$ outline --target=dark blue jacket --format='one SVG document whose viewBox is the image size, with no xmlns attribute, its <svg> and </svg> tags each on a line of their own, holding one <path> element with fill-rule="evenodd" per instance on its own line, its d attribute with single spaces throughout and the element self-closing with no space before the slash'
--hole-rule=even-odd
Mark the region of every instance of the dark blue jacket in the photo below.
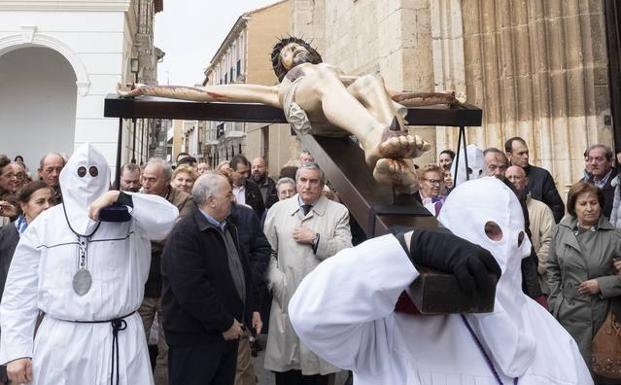
<svg viewBox="0 0 621 385">
<path fill-rule="evenodd" d="M 246 287 L 246 304 L 239 296 L 229 269 L 227 249 L 221 231 L 208 221 L 198 208 L 194 208 L 192 214 L 181 219 L 175 226 L 169 235 L 162 256 L 162 281 L 163 285 L 162 306 L 165 313 L 164 331 L 169 345 L 203 345 L 213 342 L 224 342 L 222 334 L 232 326 L 234 318 L 241 322 L 247 318 L 253 307 L 253 287 L 249 261 L 243 252 L 239 252 L 244 272 Z M 239 250 L 240 243 L 235 225 L 228 223 L 226 228 L 231 234 Z"/>
</svg>

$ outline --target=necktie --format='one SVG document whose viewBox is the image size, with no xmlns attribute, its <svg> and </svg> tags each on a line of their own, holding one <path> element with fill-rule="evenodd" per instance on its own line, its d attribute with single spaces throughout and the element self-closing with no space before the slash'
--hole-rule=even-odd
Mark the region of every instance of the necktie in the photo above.
<svg viewBox="0 0 621 385">
<path fill-rule="evenodd" d="M 313 206 L 309 204 L 305 204 L 301 206 L 303 210 L 304 214 L 304 216 L 306 216 Z"/>
</svg>

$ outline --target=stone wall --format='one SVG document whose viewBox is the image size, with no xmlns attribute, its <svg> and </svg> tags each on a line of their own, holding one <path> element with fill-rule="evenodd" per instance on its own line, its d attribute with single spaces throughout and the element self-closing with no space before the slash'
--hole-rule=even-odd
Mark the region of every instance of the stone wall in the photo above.
<svg viewBox="0 0 621 385">
<path fill-rule="evenodd" d="M 325 61 L 336 65 L 346 73 L 351 75 L 382 74 L 388 87 L 395 90 L 433 91 L 434 85 L 430 23 L 431 11 L 428 0 L 388 0 L 384 1 L 366 0 L 347 1 L 329 0 L 295 0 L 294 4 L 292 30 L 294 34 L 313 41 Z M 419 127 L 410 130 L 423 137 L 431 143 L 435 143 L 435 129 L 430 127 Z M 435 161 L 435 153 L 430 152 L 419 159 L 417 163 L 424 164 Z"/>
</svg>

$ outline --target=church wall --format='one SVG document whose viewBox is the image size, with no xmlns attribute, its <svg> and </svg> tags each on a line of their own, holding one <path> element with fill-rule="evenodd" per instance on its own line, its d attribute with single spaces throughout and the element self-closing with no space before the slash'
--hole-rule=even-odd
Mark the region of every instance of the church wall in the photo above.
<svg viewBox="0 0 621 385">
<path fill-rule="evenodd" d="M 346 73 L 351 75 L 380 74 L 385 80 L 388 88 L 396 90 L 433 91 L 433 68 L 430 24 L 431 10 L 428 1 L 394 0 L 381 1 L 367 0 L 348 1 L 328 0 L 298 0 L 294 2 L 293 33 L 313 41 L 322 55 L 324 61 L 338 66 Z M 410 132 L 421 136 L 431 143 L 435 143 L 435 130 L 430 127 L 410 127 Z M 429 152 L 417 160 L 420 165 L 435 161 L 435 154 Z"/>
<path fill-rule="evenodd" d="M 532 163 L 550 170 L 563 197 L 570 186 L 582 176 L 584 166 L 583 153 L 587 146 L 597 143 L 612 144 L 612 126 L 604 121 L 610 114 L 610 105 L 605 30 L 602 2 L 573 0 L 560 3 L 541 0 L 516 2 L 481 0 L 464 0 L 462 6 L 463 32 L 467 98 L 470 103 L 484 107 L 484 128 L 471 130 L 469 141 L 483 145 L 502 147 L 506 138 L 521 135 L 529 144 Z M 447 144 L 456 141 L 456 134 L 445 136 Z"/>
<path fill-rule="evenodd" d="M 455 91 L 460 98 L 483 109 L 483 127 L 469 129 L 468 141 L 482 147 L 495 146 L 503 149 L 505 139 L 518 134 L 529 143 L 532 163 L 546 168 L 552 172 L 563 197 L 571 184 L 580 178 L 584 164 L 582 154 L 588 145 L 596 143 L 612 144 L 612 128 L 609 122 L 610 108 L 605 28 L 602 2 L 595 0 L 584 1 L 437 0 L 393 0 L 381 1 L 295 0 L 292 31 L 296 34 L 315 41 L 325 60 L 354 75 L 379 72 L 383 75 L 389 88 L 422 91 Z M 432 143 L 432 151 L 417 160 L 419 164 L 435 161 L 437 154 L 445 148 L 456 149 L 458 132 L 455 128 L 433 127 L 417 127 L 412 130 Z"/>
</svg>

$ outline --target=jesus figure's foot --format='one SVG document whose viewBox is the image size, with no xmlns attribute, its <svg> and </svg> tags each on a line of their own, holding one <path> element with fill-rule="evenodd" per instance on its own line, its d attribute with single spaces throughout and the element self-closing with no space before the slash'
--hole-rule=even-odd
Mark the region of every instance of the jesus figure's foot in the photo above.
<svg viewBox="0 0 621 385">
<path fill-rule="evenodd" d="M 397 186 L 417 186 L 418 184 L 417 173 L 416 175 L 414 164 L 412 159 L 395 159 L 381 158 L 376 163 L 373 173 L 373 177 L 378 183 L 383 184 Z"/>
<path fill-rule="evenodd" d="M 430 148 L 430 144 L 418 136 L 414 135 L 409 135 L 407 131 L 401 130 L 395 130 L 387 127 L 382 130 L 378 129 L 371 132 L 364 142 L 365 155 L 367 164 L 371 167 L 375 167 L 375 163 L 382 158 L 396 159 L 413 158 L 417 157 L 426 151 Z"/>
</svg>

